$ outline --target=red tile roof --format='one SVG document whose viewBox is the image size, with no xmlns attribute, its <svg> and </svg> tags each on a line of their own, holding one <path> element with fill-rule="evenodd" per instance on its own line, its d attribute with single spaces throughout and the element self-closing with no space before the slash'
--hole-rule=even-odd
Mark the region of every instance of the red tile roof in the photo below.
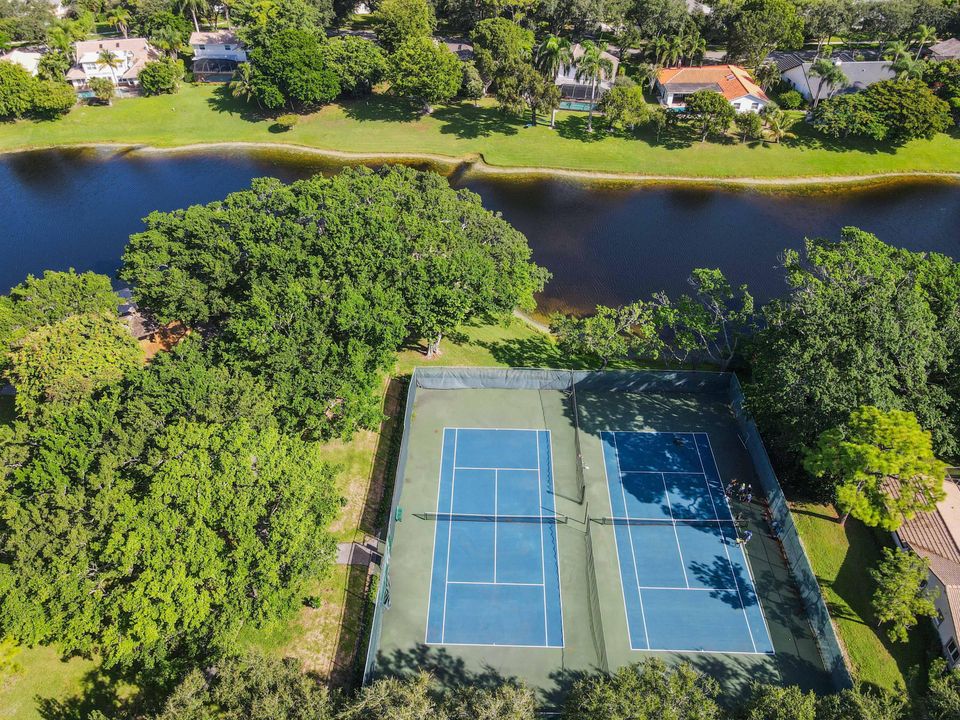
<svg viewBox="0 0 960 720">
<path fill-rule="evenodd" d="M 730 102 L 750 94 L 764 100 L 769 100 L 764 92 L 752 79 L 749 74 L 744 68 L 734 65 L 710 65 L 699 67 L 686 67 L 664 68 L 658 73 L 658 79 L 661 85 L 675 84 L 694 85 L 703 85 L 705 90 L 713 84 Z"/>
</svg>

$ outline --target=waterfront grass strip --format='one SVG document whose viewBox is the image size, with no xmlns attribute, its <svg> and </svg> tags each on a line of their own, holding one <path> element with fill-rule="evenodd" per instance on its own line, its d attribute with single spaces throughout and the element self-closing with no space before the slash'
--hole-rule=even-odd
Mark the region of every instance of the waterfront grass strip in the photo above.
<svg viewBox="0 0 960 720">
<path fill-rule="evenodd" d="M 529 128 L 522 119 L 503 115 L 490 101 L 439 106 L 431 116 L 423 116 L 407 100 L 381 95 L 355 102 L 331 105 L 303 118 L 292 130 L 282 131 L 272 120 L 261 117 L 254 109 L 230 97 L 222 86 L 185 86 L 178 95 L 120 100 L 110 107 L 79 106 L 61 120 L 44 122 L 22 121 L 0 125 L 0 150 L 9 150 L 98 143 L 150 146 L 164 148 L 198 144 L 235 142 L 297 145 L 313 149 L 351 153 L 443 156 L 451 161 L 480 158 L 498 168 L 551 168 L 590 172 L 682 177 L 739 178 L 850 177 L 888 173 L 960 173 L 960 136 L 943 134 L 896 148 L 851 141 L 828 143 L 802 121 L 795 126 L 797 137 L 780 143 L 700 142 L 673 135 L 659 143 L 652 136 L 628 137 L 586 132 L 586 117 L 579 113 L 558 112 L 557 129 L 544 125 Z"/>
</svg>

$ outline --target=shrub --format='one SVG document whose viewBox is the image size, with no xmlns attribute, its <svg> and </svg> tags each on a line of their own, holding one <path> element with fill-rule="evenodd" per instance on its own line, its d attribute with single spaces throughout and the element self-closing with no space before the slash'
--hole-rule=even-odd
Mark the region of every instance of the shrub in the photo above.
<svg viewBox="0 0 960 720">
<path fill-rule="evenodd" d="M 18 118 L 27 114 L 32 108 L 35 96 L 35 79 L 23 68 L 11 62 L 1 62 L 0 67 L 0 118 Z"/>
<path fill-rule="evenodd" d="M 113 83 L 108 78 L 93 78 L 88 83 L 90 90 L 94 91 L 94 96 L 97 101 L 109 105 L 115 93 L 115 89 Z"/>
<path fill-rule="evenodd" d="M 785 109 L 793 110 L 797 109 L 803 106 L 804 102 L 803 96 L 798 91 L 791 89 L 779 94 L 779 106 Z"/>
<path fill-rule="evenodd" d="M 53 118 L 67 113 L 76 102 L 76 95 L 72 86 L 65 82 L 52 80 L 42 80 L 36 82 L 32 112 L 36 116 L 43 118 Z"/>
<path fill-rule="evenodd" d="M 285 132 L 290 130 L 299 122 L 299 116 L 295 114 L 285 114 L 276 118 L 275 125 L 278 129 Z"/>
<path fill-rule="evenodd" d="M 141 91 L 146 95 L 173 94 L 177 92 L 185 74 L 184 66 L 182 60 L 165 59 L 146 63 L 142 69 L 139 76 Z"/>
</svg>

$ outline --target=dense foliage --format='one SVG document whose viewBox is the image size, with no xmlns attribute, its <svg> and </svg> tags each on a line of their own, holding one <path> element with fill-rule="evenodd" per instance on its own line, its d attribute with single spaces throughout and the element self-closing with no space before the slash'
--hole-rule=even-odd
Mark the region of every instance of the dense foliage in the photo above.
<svg viewBox="0 0 960 720">
<path fill-rule="evenodd" d="M 458 58 L 443 44 L 429 37 L 415 37 L 403 42 L 389 58 L 388 78 L 391 84 L 391 90 L 397 94 L 413 98 L 421 102 L 426 112 L 432 112 L 432 104 L 452 99 L 459 91 L 462 81 L 462 65 Z"/>
<path fill-rule="evenodd" d="M 72 87 L 61 80 L 50 80 L 34 78 L 23 68 L 13 62 L 1 62 L 0 67 L 0 121 L 30 116 L 50 118 L 66 113 L 77 101 Z"/>
<path fill-rule="evenodd" d="M 797 453 L 812 445 L 821 433 L 842 424 L 853 409 L 863 405 L 914 412 L 922 427 L 932 432 L 935 453 L 954 457 L 960 449 L 960 358 L 954 349 L 960 345 L 960 265 L 944 255 L 915 253 L 886 245 L 868 232 L 846 227 L 838 240 L 807 240 L 805 254 L 787 250 L 784 265 L 791 292 L 764 307 L 765 328 L 757 334 L 751 350 L 752 381 L 748 389 L 749 404 L 775 450 Z"/>
<path fill-rule="evenodd" d="M 340 94 L 341 89 L 337 73 L 321 49 L 321 44 L 314 33 L 296 28 L 289 28 L 268 36 L 261 35 L 262 43 L 250 49 L 248 57 L 251 65 L 250 80 L 253 94 L 258 103 L 269 109 L 315 107 L 331 101 Z"/>
<path fill-rule="evenodd" d="M 524 237 L 499 217 L 483 209 L 476 194 L 452 190 L 442 176 L 391 167 L 380 172 L 352 168 L 330 179 L 318 177 L 287 186 L 275 180 L 257 180 L 250 191 L 235 193 L 222 202 L 147 217 L 147 230 L 131 238 L 120 275 L 135 285 L 138 299 L 164 322 L 177 320 L 210 330 L 209 348 L 219 361 L 261 376 L 276 398 L 282 426 L 325 436 L 347 435 L 379 419 L 377 391 L 381 372 L 393 363 L 393 354 L 407 337 L 428 337 L 435 346 L 443 335 L 477 314 L 510 312 L 517 305 L 529 307 L 547 275 L 530 261 L 530 250 Z"/>
<path fill-rule="evenodd" d="M 146 95 L 172 94 L 177 92 L 185 73 L 182 61 L 165 59 L 146 63 L 140 72 L 139 79 L 141 91 Z"/>
<path fill-rule="evenodd" d="M 923 81 L 915 79 L 898 79 L 878 82 L 859 93 L 843 95 L 825 100 L 818 105 L 814 113 L 814 126 L 823 133 L 832 137 L 841 138 L 856 136 L 899 142 L 922 138 L 928 139 L 948 128 L 951 123 L 950 107 L 946 101 L 936 96 Z"/>
<path fill-rule="evenodd" d="M 386 55 L 378 45 L 364 38 L 354 36 L 333 37 L 319 47 L 325 57 L 327 66 L 331 68 L 338 78 L 341 93 L 357 97 L 369 94 L 372 90 L 385 76 L 387 69 Z"/>
</svg>

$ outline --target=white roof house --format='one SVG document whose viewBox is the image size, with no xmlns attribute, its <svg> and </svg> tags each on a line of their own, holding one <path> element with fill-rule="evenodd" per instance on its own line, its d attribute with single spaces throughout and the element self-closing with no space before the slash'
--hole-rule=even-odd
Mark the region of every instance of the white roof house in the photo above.
<svg viewBox="0 0 960 720">
<path fill-rule="evenodd" d="M 960 664 L 960 487 L 957 480 L 948 479 L 944 484 L 946 498 L 937 505 L 936 510 L 930 513 L 919 513 L 910 520 L 906 520 L 893 537 L 900 547 L 908 548 L 929 561 L 928 586 L 938 590 L 939 594 L 935 602 L 938 614 L 933 620 L 942 650 L 951 668 Z"/>
<path fill-rule="evenodd" d="M 889 61 L 880 59 L 858 60 L 848 52 L 840 52 L 829 58 L 839 67 L 847 78 L 848 83 L 845 87 L 836 88 L 827 83 L 821 83 L 819 76 L 809 74 L 815 59 L 808 54 L 794 53 L 779 53 L 770 56 L 779 67 L 782 79 L 787 82 L 803 96 L 807 101 L 822 100 L 839 93 L 858 92 L 879 81 L 894 79 L 896 75 Z"/>
<path fill-rule="evenodd" d="M 587 80 L 577 80 L 578 62 L 584 53 L 584 48 L 578 43 L 571 47 L 571 53 L 572 61 L 559 69 L 554 83 L 560 87 L 563 98 L 585 101 L 593 101 L 612 87 L 617 76 L 620 62 L 618 58 L 605 50 L 601 53 L 602 57 L 610 62 L 613 70 L 599 84 L 594 91 Z"/>
<path fill-rule="evenodd" d="M 227 59 L 239 62 L 245 62 L 247 58 L 246 52 L 235 33 L 231 30 L 224 30 L 193 32 L 190 36 L 189 43 L 192 48 L 195 60 L 202 58 Z"/>
<path fill-rule="evenodd" d="M 90 80 L 97 77 L 110 79 L 120 92 L 135 90 L 139 83 L 138 79 L 140 71 L 147 62 L 159 59 L 160 53 L 150 45 L 145 38 L 130 38 L 126 39 L 110 39 L 83 41 L 75 43 L 76 64 L 67 72 L 67 79 L 78 90 L 86 90 Z M 105 50 L 117 60 L 116 66 L 112 67 L 102 62 L 102 54 Z"/>
<path fill-rule="evenodd" d="M 686 107 L 686 98 L 693 93 L 704 90 L 721 93 L 737 111 L 757 113 L 769 104 L 769 99 L 764 92 L 753 80 L 747 71 L 739 66 L 726 64 L 695 67 L 680 67 L 664 68 L 659 71 L 655 87 L 655 93 L 661 105 L 669 109 L 682 110 Z"/>
<path fill-rule="evenodd" d="M 43 54 L 37 51 L 26 51 L 19 49 L 15 49 L 5 54 L 0 56 L 0 60 L 10 62 L 19 65 L 29 72 L 31 75 L 36 76 L 39 62 Z"/>
</svg>

